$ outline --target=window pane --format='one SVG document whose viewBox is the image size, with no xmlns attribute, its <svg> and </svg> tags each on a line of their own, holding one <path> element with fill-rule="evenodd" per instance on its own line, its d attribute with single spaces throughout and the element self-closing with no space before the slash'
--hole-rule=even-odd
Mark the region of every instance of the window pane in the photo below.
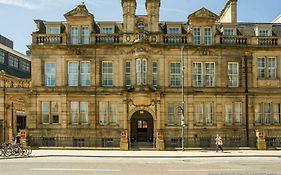
<svg viewBox="0 0 281 175">
<path fill-rule="evenodd" d="M 4 63 L 5 61 L 5 53 L 2 51 L 0 51 L 0 63 Z"/>
<path fill-rule="evenodd" d="M 258 58 L 258 78 L 265 78 L 265 66 L 266 68 L 265 62 L 265 58 Z"/>
<path fill-rule="evenodd" d="M 271 103 L 264 103 L 264 123 L 267 124 L 271 124 Z"/>
<path fill-rule="evenodd" d="M 136 73 L 137 85 L 141 85 L 141 59 L 137 59 L 136 62 Z"/>
<path fill-rule="evenodd" d="M 142 76 L 143 79 L 142 80 L 144 85 L 148 84 L 147 83 L 147 60 L 145 59 L 141 60 L 143 61 L 142 68 L 143 68 L 142 72 L 143 70 L 142 74 L 143 72 L 143 78 Z"/>
<path fill-rule="evenodd" d="M 268 78 L 270 78 L 275 79 L 276 77 L 277 64 L 276 63 L 276 58 L 268 58 Z"/>
<path fill-rule="evenodd" d="M 206 77 L 206 81 L 205 79 L 206 83 L 206 86 L 209 87 L 214 87 L 215 85 L 215 63 L 206 63 L 205 65 L 206 71 L 205 69 L 206 75 L 205 75 Z"/>
<path fill-rule="evenodd" d="M 58 103 L 56 102 L 52 102 L 51 105 L 52 105 L 51 112 L 52 119 L 52 123 L 59 123 L 59 112 Z"/>
<path fill-rule="evenodd" d="M 89 38 L 90 40 L 89 35 L 89 27 L 87 26 L 83 26 L 82 29 L 82 44 L 89 44 Z"/>
<path fill-rule="evenodd" d="M 274 111 L 273 120 L 274 124 L 281 124 L 281 104 L 274 104 L 273 107 L 273 113 Z"/>
<path fill-rule="evenodd" d="M 110 118 L 110 124 L 117 124 L 118 122 L 117 117 L 118 119 L 117 112 L 117 105 L 116 104 L 112 104 L 111 102 L 110 107 L 110 112 L 109 110 Z"/>
<path fill-rule="evenodd" d="M 78 102 L 71 102 L 71 106 L 70 104 L 71 110 L 70 108 L 71 116 L 71 123 L 74 124 L 78 124 L 79 123 L 78 114 Z"/>
<path fill-rule="evenodd" d="M 80 76 L 81 76 L 80 79 L 81 86 L 90 86 L 91 76 L 91 66 L 90 62 L 86 61 L 82 61 L 81 63 Z"/>
<path fill-rule="evenodd" d="M 49 102 L 42 102 L 42 123 L 45 124 L 49 124 Z"/>
<path fill-rule="evenodd" d="M 233 112 L 232 104 L 225 104 L 225 124 L 232 124 Z"/>
<path fill-rule="evenodd" d="M 196 124 L 202 125 L 203 123 L 203 112 L 204 108 L 203 110 L 203 104 L 201 103 L 197 104 L 195 104 L 195 116 Z"/>
<path fill-rule="evenodd" d="M 192 71 L 193 77 L 192 75 L 193 81 L 193 86 L 196 87 L 202 87 L 203 85 L 203 78 L 202 71 L 203 73 L 202 68 L 202 63 L 193 63 Z"/>
<path fill-rule="evenodd" d="M 176 87 L 181 86 L 181 63 L 171 63 L 170 66 L 170 82 L 172 87 Z"/>
<path fill-rule="evenodd" d="M 235 108 L 234 115 L 235 115 L 234 119 L 234 123 L 239 124 L 241 124 L 242 114 L 242 103 L 241 102 L 237 102 L 233 104 L 235 104 L 234 110 Z"/>
<path fill-rule="evenodd" d="M 174 117 L 175 113 L 175 105 L 173 104 L 168 104 L 168 110 L 167 108 L 168 112 L 168 125 L 172 125 L 175 124 L 175 115 Z"/>
<path fill-rule="evenodd" d="M 102 85 L 105 86 L 113 86 L 113 63 L 111 62 L 103 62 L 102 65 Z"/>
<path fill-rule="evenodd" d="M 106 102 L 99 102 L 99 124 L 104 125 L 108 124 L 108 103 Z"/>
<path fill-rule="evenodd" d="M 213 122 L 213 104 L 211 103 L 207 103 L 205 104 L 206 118 L 206 124 L 212 124 Z"/>
<path fill-rule="evenodd" d="M 153 86 L 157 86 L 158 84 L 158 67 L 157 62 L 153 62 L 152 65 L 152 84 Z"/>
<path fill-rule="evenodd" d="M 78 62 L 68 62 L 68 82 L 69 86 L 78 86 Z"/>
<path fill-rule="evenodd" d="M 262 110 L 261 105 L 262 104 L 256 104 L 255 107 L 255 123 L 257 124 L 261 124 L 261 119 L 262 113 L 261 108 Z"/>
<path fill-rule="evenodd" d="M 205 28 L 204 31 L 205 31 L 204 35 L 205 33 L 204 38 L 204 44 L 207 45 L 211 45 L 212 43 L 212 32 L 211 28 Z"/>
<path fill-rule="evenodd" d="M 194 28 L 194 34 L 193 32 L 194 41 L 194 45 L 200 45 L 201 43 L 201 35 L 200 28 Z"/>
<path fill-rule="evenodd" d="M 54 62 L 46 62 L 45 65 L 45 86 L 56 86 L 56 63 Z"/>
<path fill-rule="evenodd" d="M 131 62 L 130 61 L 126 61 L 125 70 L 125 85 L 127 86 L 131 86 Z"/>
<path fill-rule="evenodd" d="M 228 86 L 231 87 L 238 87 L 239 85 L 239 64 L 237 63 L 228 63 Z"/>
<path fill-rule="evenodd" d="M 80 111 L 81 123 L 84 124 L 88 124 L 88 102 L 81 102 L 80 105 Z"/>
<path fill-rule="evenodd" d="M 78 28 L 76 26 L 72 26 L 71 29 L 71 43 L 74 44 L 78 44 Z"/>
</svg>

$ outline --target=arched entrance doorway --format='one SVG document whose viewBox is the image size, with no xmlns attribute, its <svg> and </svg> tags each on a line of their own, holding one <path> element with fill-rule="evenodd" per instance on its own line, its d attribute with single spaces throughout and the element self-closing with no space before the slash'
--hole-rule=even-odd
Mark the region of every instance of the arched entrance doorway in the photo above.
<svg viewBox="0 0 281 175">
<path fill-rule="evenodd" d="M 142 110 L 138 111 L 137 111 L 132 115 L 131 122 L 131 134 L 130 132 L 132 146 L 153 146 L 153 140 L 154 126 L 153 119 L 152 115 L 149 112 Z"/>
</svg>

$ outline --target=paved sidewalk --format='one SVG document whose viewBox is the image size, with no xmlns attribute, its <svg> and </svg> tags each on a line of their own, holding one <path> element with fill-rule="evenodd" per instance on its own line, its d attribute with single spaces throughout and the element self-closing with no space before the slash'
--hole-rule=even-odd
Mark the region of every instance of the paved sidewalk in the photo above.
<svg viewBox="0 0 281 175">
<path fill-rule="evenodd" d="M 45 157 L 52 156 L 75 157 L 111 157 L 120 158 L 124 157 L 125 158 L 180 158 L 213 157 L 281 157 L 281 150 L 268 151 L 248 150 L 226 150 L 225 152 L 207 151 L 203 150 L 197 151 L 190 151 L 188 150 L 183 152 L 181 151 L 115 151 L 107 150 L 109 151 L 88 150 L 33 150 L 31 157 Z"/>
</svg>

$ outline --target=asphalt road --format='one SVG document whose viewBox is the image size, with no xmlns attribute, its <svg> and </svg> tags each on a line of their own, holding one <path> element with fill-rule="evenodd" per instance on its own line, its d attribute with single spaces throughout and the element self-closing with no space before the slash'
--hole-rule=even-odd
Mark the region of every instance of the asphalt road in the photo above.
<svg viewBox="0 0 281 175">
<path fill-rule="evenodd" d="M 52 156 L 50 157 L 42 157 L 7 159 L 0 159 L 0 175 L 190 175 L 188 174 L 197 175 L 256 175 L 281 175 L 281 157 L 217 157 L 195 158 L 107 158 L 85 157 L 56 157 Z"/>
</svg>

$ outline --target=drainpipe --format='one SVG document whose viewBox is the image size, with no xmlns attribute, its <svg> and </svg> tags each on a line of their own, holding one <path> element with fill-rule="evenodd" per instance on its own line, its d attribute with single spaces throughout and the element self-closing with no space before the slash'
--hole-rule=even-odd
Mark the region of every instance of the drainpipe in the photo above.
<svg viewBox="0 0 281 175">
<path fill-rule="evenodd" d="M 248 107 L 249 103 L 248 85 L 248 54 L 247 52 L 245 57 L 244 57 L 245 73 L 245 103 L 246 109 L 245 107 L 246 127 L 246 139 L 247 147 L 249 147 L 249 111 Z"/>
</svg>

